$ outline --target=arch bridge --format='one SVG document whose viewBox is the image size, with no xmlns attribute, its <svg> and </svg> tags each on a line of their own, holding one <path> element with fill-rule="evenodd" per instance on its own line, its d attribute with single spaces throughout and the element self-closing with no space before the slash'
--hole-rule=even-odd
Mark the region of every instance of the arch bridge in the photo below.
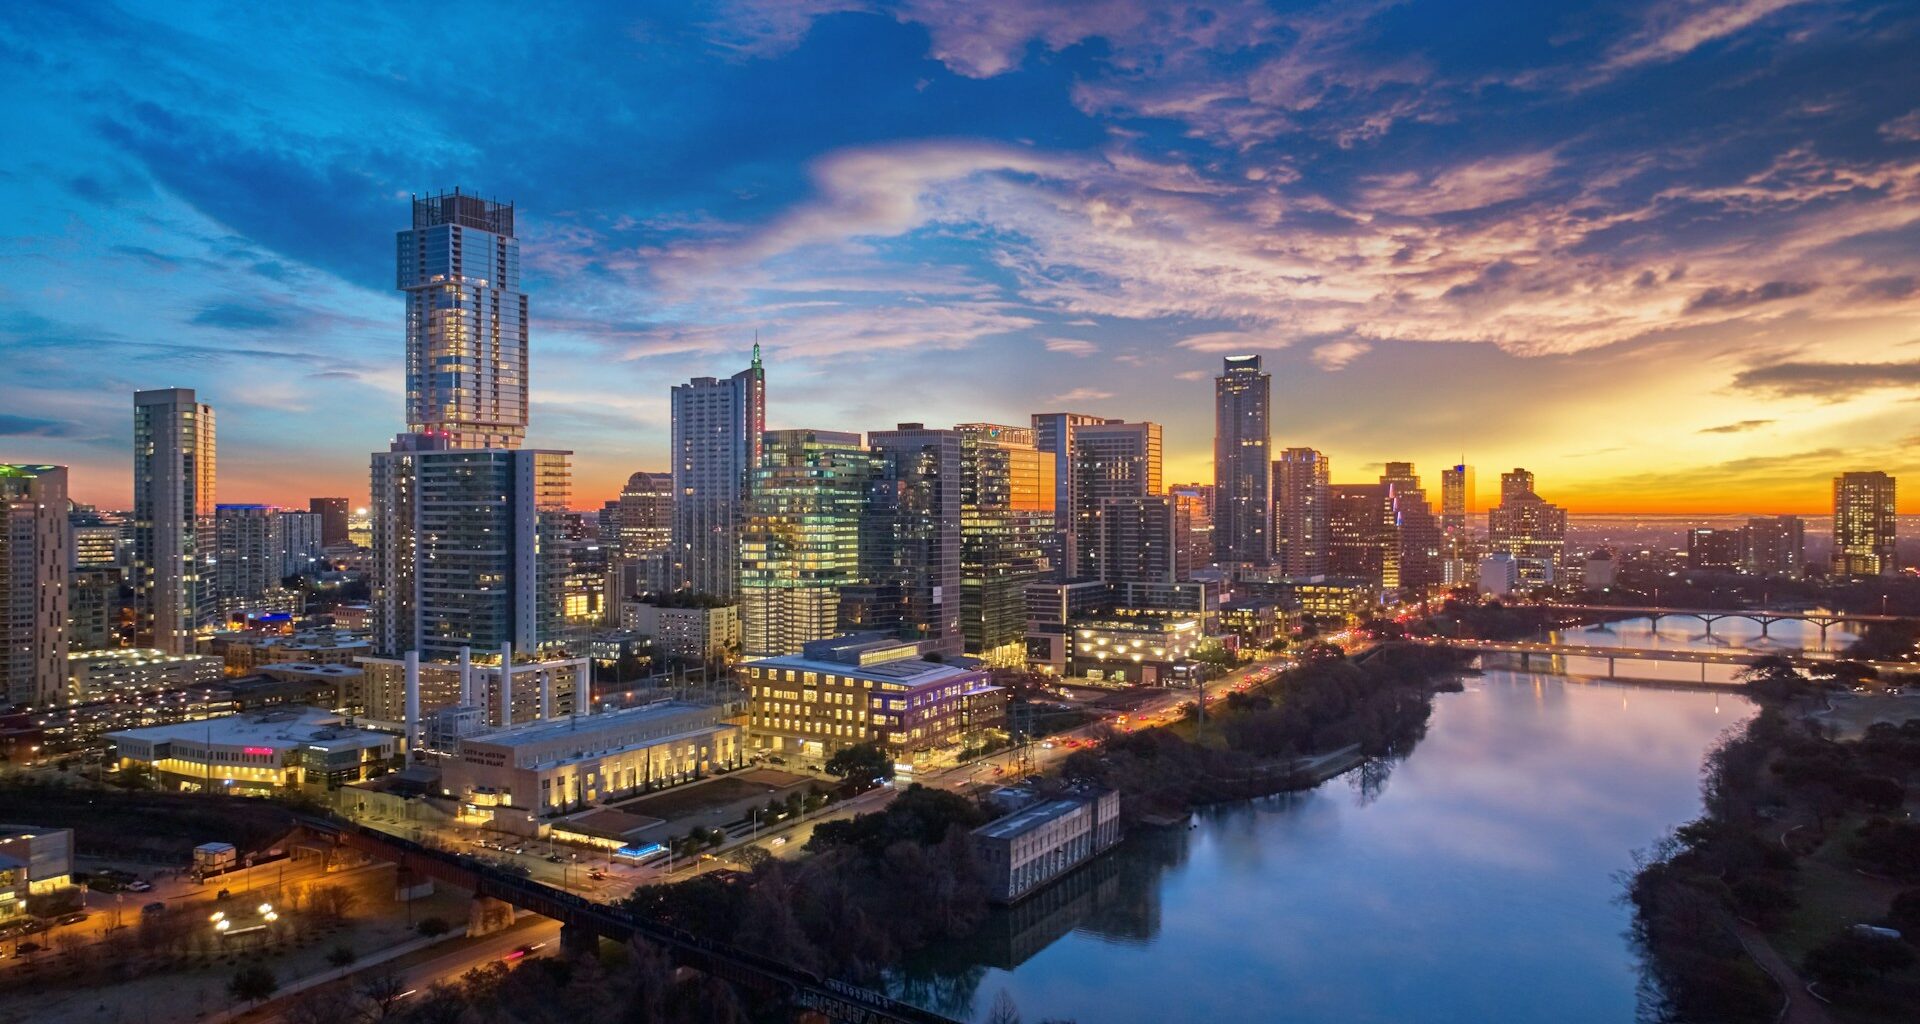
<svg viewBox="0 0 1920 1024">
<path fill-rule="evenodd" d="M 1553 610 L 1585 615 L 1623 615 L 1648 618 L 1656 624 L 1663 618 L 1693 618 L 1703 622 L 1707 635 L 1712 635 L 1714 623 L 1724 619 L 1737 618 L 1759 623 L 1762 637 L 1770 636 L 1770 626 L 1783 621 L 1801 621 L 1817 625 L 1823 643 L 1831 628 L 1844 624 L 1853 625 L 1882 624 L 1920 621 L 1911 616 L 1825 611 L 1788 611 L 1685 608 L 1677 607 L 1588 605 L 1552 603 L 1538 606 Z"/>
</svg>

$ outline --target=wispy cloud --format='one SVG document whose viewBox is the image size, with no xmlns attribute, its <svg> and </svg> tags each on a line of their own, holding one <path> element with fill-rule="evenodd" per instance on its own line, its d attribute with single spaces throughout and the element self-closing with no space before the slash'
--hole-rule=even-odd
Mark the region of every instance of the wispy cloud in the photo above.
<svg viewBox="0 0 1920 1024">
<path fill-rule="evenodd" d="M 1770 393 L 1782 397 L 1812 397 L 1835 401 L 1877 389 L 1920 387 L 1920 362 L 1842 363 L 1806 361 L 1792 361 L 1763 366 L 1740 371 L 1732 382 L 1739 388 Z"/>
<path fill-rule="evenodd" d="M 1773 419 L 1749 419 L 1726 424 L 1703 428 L 1696 432 L 1702 434 L 1736 434 L 1749 432 L 1774 423 Z"/>
</svg>

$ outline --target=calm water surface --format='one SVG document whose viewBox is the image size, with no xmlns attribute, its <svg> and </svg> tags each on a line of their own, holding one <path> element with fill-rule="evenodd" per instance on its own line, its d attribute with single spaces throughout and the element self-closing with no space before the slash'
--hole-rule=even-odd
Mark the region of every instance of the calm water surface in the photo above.
<svg viewBox="0 0 1920 1024">
<path fill-rule="evenodd" d="M 901 994 L 965 1019 L 981 1020 L 1004 989 L 1028 1022 L 1055 1017 L 1094 1022 L 1480 1022 L 1626 1024 L 1634 1019 L 1638 974 L 1616 875 L 1668 829 L 1698 814 L 1701 758 L 1720 735 L 1744 723 L 1753 708 L 1737 694 L 1649 688 L 1489 670 L 1460 693 L 1439 695 L 1426 738 L 1389 772 L 1358 770 L 1309 793 L 1207 809 L 1194 830 L 1139 833 L 1118 851 L 967 938 L 948 944 L 900 981 Z M 1691 620 L 1669 620 L 1656 631 L 1662 646 L 1687 646 L 1702 630 Z M 1656 632 L 1642 621 L 1610 627 L 1625 643 L 1654 643 Z M 1741 626 L 1716 625 L 1736 647 L 1753 639 Z M 1577 632 L 1567 639 L 1592 643 L 1606 634 Z"/>
</svg>

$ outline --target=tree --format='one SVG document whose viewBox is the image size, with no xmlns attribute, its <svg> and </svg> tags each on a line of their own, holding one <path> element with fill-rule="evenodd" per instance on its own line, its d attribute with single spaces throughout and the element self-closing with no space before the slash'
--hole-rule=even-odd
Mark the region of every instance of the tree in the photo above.
<svg viewBox="0 0 1920 1024">
<path fill-rule="evenodd" d="M 343 968 L 351 964 L 357 959 L 357 955 L 349 946 L 339 945 L 332 948 L 326 956 L 328 963 L 337 968 Z"/>
<path fill-rule="evenodd" d="M 826 761 L 825 768 L 828 773 L 847 779 L 856 786 L 864 787 L 893 777 L 894 771 L 892 758 L 876 744 L 864 743 L 843 748 L 837 751 Z"/>
<path fill-rule="evenodd" d="M 1791 659 L 1782 655 L 1769 655 L 1756 659 L 1739 675 L 1749 692 L 1760 698 L 1786 700 L 1793 699 L 1812 691 L 1814 683 L 1799 671 Z"/>
<path fill-rule="evenodd" d="M 1742 911 L 1749 915 L 1763 927 L 1769 927 L 1784 915 L 1797 907 L 1797 899 L 1787 887 L 1769 878 L 1756 876 L 1742 879 L 1731 886 L 1731 893 Z"/>
<path fill-rule="evenodd" d="M 407 992 L 404 979 L 398 972 L 390 968 L 382 968 L 366 973 L 360 978 L 355 987 L 357 994 L 371 1005 L 373 1011 L 367 1016 L 374 1021 L 386 1020 L 392 1015 L 394 1007 Z"/>
<path fill-rule="evenodd" d="M 1843 931 L 1822 945 L 1809 950 L 1804 961 L 1805 972 L 1819 983 L 1838 989 L 1854 987 L 1871 979 L 1905 967 L 1915 962 L 1912 949 L 1903 943 L 1890 939 L 1863 935 L 1850 931 Z"/>
<path fill-rule="evenodd" d="M 1015 1002 L 1006 990 L 1002 988 L 996 996 L 985 1019 L 986 1024 L 1020 1024 L 1021 1018 Z"/>
<path fill-rule="evenodd" d="M 1883 813 L 1895 811 L 1904 803 L 1906 791 L 1895 779 L 1879 776 L 1865 776 L 1851 780 L 1845 788 L 1848 795 L 1866 805 L 1869 809 Z"/>
<path fill-rule="evenodd" d="M 1891 902 L 1887 916 L 1889 926 L 1901 931 L 1905 940 L 1911 943 L 1920 944 L 1920 888 L 1904 890 L 1896 894 Z"/>
<path fill-rule="evenodd" d="M 433 938 L 446 934 L 451 930 L 451 926 L 445 919 L 435 916 L 431 916 L 422 919 L 416 927 L 417 932 L 424 937 Z"/>
<path fill-rule="evenodd" d="M 256 965 L 244 967 L 237 971 L 229 983 L 227 989 L 232 998 L 251 1004 L 269 998 L 278 988 L 278 982 L 271 970 Z"/>
</svg>

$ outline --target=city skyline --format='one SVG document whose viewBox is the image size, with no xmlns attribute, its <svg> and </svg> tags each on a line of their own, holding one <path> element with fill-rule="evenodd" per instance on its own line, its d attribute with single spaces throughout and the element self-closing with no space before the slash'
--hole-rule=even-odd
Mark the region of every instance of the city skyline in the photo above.
<svg viewBox="0 0 1920 1024">
<path fill-rule="evenodd" d="M 442 112 L 450 73 L 409 53 L 405 32 L 370 15 L 258 30 L 254 46 L 221 46 L 232 20 L 187 7 L 160 23 L 81 9 L 17 9 L 0 16 L 38 49 L 0 74 L 38 171 L 0 181 L 0 199 L 15 216 L 0 345 L 18 370 L 0 388 L 9 458 L 67 465 L 77 501 L 130 506 L 125 393 L 188 386 L 222 411 L 222 496 L 299 508 L 314 493 L 366 496 L 365 458 L 405 419 L 403 306 L 386 271 L 409 198 L 457 186 L 514 203 L 532 347 L 529 447 L 577 451 L 576 500 L 593 508 L 637 470 L 667 469 L 669 386 L 738 369 L 758 330 L 771 374 L 768 426 L 872 431 L 903 421 L 1025 423 L 1033 412 L 1071 411 L 1165 424 L 1167 480 L 1211 480 L 1208 388 L 1223 355 L 1260 354 L 1273 378 L 1273 445 L 1325 451 L 1336 482 L 1373 480 L 1391 460 L 1434 474 L 1465 456 L 1485 480 L 1525 465 L 1573 512 L 1821 513 L 1840 472 L 1913 473 L 1914 296 L 1920 295 L 1920 126 L 1910 20 L 1891 10 L 1769 0 L 1712 19 L 1694 8 L 1441 12 L 1406 6 L 1287 11 L 1222 4 L 1208 17 L 1116 2 L 1034 17 L 968 18 L 932 3 L 879 13 L 745 2 L 553 24 L 519 11 L 475 28 L 474 52 L 498 57 L 502 92 L 527 94 L 482 127 Z M 581 74 L 553 76 L 524 62 L 522 38 L 567 51 Z M 1659 99 L 1681 86 L 1706 99 L 1677 110 Z M 113 280 L 83 303 L 73 281 Z M 300 77 L 257 72 L 308 63 Z"/>
</svg>

